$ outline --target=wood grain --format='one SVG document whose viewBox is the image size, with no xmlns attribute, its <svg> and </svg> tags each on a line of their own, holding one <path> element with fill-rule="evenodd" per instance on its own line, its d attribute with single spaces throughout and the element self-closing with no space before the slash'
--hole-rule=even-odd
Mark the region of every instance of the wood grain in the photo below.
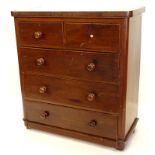
<svg viewBox="0 0 155 155">
<path fill-rule="evenodd" d="M 21 61 L 22 71 L 28 73 L 35 73 L 49 75 L 53 75 L 62 76 L 62 75 L 70 77 L 75 78 L 83 79 L 93 81 L 98 81 L 113 82 L 118 83 L 119 81 L 119 54 L 107 53 L 86 52 L 80 51 L 57 50 L 48 49 L 21 48 L 20 50 L 21 54 Z M 45 61 L 42 65 L 37 65 L 37 60 L 41 58 Z M 95 67 L 92 71 L 88 68 L 90 63 L 94 63 Z"/>
<path fill-rule="evenodd" d="M 53 104 L 63 105 L 67 105 L 73 107 L 78 107 L 76 108 L 85 107 L 94 110 L 98 110 L 106 112 L 117 113 L 119 112 L 119 104 L 118 100 L 119 96 L 119 87 L 116 85 L 105 84 L 92 82 L 81 81 L 66 79 L 61 79 L 52 77 L 48 77 L 35 75 L 24 74 L 23 77 L 23 96 L 26 98 L 32 99 L 34 100 L 47 102 Z M 88 96 L 91 92 L 95 94 L 95 96 L 94 100 L 90 101 L 88 100 Z M 47 90 L 43 93 L 40 93 L 40 88 L 45 86 Z"/>
<path fill-rule="evenodd" d="M 33 122 L 37 122 L 42 123 L 46 125 L 56 126 L 59 127 L 76 131 L 78 131 L 89 134 L 116 139 L 117 137 L 117 117 L 112 116 L 110 115 L 106 115 L 102 113 L 93 112 L 89 111 L 75 109 L 59 106 L 54 105 L 50 105 L 46 103 L 28 101 L 24 101 L 24 105 L 26 110 L 26 118 L 24 118 Z M 48 111 L 49 112 L 49 116 L 45 119 L 40 118 L 40 116 L 44 111 Z M 94 127 L 89 125 L 89 123 L 93 120 L 94 120 L 98 123 Z"/>
<path fill-rule="evenodd" d="M 128 56 L 128 67 L 127 72 L 128 70 L 127 77 L 127 86 L 126 105 L 126 112 L 125 129 L 125 133 L 126 135 L 130 128 L 130 127 L 137 116 L 138 114 L 138 100 L 139 84 L 140 66 L 140 57 L 141 39 L 141 16 L 138 16 L 130 18 L 129 23 L 129 37 Z"/>
<path fill-rule="evenodd" d="M 109 24 L 111 25 L 105 24 L 107 25 L 100 23 L 101 24 L 97 23 L 65 23 L 64 27 L 66 39 L 66 46 L 69 47 L 87 49 L 92 49 L 106 51 L 118 51 L 120 46 L 119 45 L 119 25 L 115 25 Z"/>
<path fill-rule="evenodd" d="M 17 17 L 32 17 L 30 18 L 39 17 L 48 17 L 59 18 L 57 17 L 66 18 L 97 18 L 125 18 L 130 17 L 143 13 L 145 11 L 145 7 L 141 7 L 139 8 L 134 10 L 126 11 L 86 11 L 82 12 L 78 11 L 70 12 L 65 11 L 61 12 L 56 11 L 54 12 L 49 12 L 45 11 L 39 12 L 35 11 L 37 12 L 21 11 L 12 11 L 11 14 L 12 16 Z"/>
<path fill-rule="evenodd" d="M 21 45 L 22 46 L 26 46 L 43 47 L 55 47 L 62 46 L 63 42 L 62 31 L 62 23 L 60 22 L 44 22 L 46 23 L 40 22 L 25 22 L 19 21 L 17 24 L 18 28 L 19 38 L 19 42 Z M 39 38 L 35 38 L 35 33 L 38 32 L 42 33 L 42 34 Z"/>
</svg>

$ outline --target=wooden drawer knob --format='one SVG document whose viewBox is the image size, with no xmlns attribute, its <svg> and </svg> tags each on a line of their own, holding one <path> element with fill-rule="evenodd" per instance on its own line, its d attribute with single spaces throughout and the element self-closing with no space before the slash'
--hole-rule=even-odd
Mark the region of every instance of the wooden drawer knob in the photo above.
<svg viewBox="0 0 155 155">
<path fill-rule="evenodd" d="M 44 120 L 45 119 L 49 116 L 49 112 L 48 111 L 44 111 L 40 114 L 40 118 Z"/>
<path fill-rule="evenodd" d="M 38 31 L 36 32 L 34 32 L 34 38 L 36 39 L 40 39 L 42 36 L 42 32 Z"/>
<path fill-rule="evenodd" d="M 89 72 L 94 71 L 96 67 L 95 63 L 91 62 L 93 63 L 89 63 L 87 66 L 87 69 Z"/>
<path fill-rule="evenodd" d="M 94 35 L 92 34 L 90 34 L 90 38 L 94 38 Z"/>
<path fill-rule="evenodd" d="M 36 61 L 37 66 L 41 66 L 44 65 L 45 61 L 44 58 L 38 58 Z"/>
<path fill-rule="evenodd" d="M 47 92 L 47 87 L 45 86 L 43 86 L 39 88 L 39 93 L 43 94 Z"/>
<path fill-rule="evenodd" d="M 94 93 L 89 93 L 87 97 L 87 100 L 91 102 L 91 101 L 95 100 L 96 94 Z"/>
<path fill-rule="evenodd" d="M 96 127 L 97 125 L 97 121 L 96 120 L 92 120 L 87 124 L 91 127 Z"/>
</svg>

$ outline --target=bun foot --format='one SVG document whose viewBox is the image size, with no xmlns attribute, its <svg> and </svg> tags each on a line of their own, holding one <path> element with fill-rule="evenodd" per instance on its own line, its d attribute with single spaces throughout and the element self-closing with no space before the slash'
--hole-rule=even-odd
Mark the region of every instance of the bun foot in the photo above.
<svg viewBox="0 0 155 155">
<path fill-rule="evenodd" d="M 27 129 L 31 129 L 31 128 L 27 122 L 24 122 L 25 125 Z"/>
<path fill-rule="evenodd" d="M 124 150 L 125 146 L 125 142 L 122 140 L 118 140 L 117 143 L 116 149 L 119 150 Z"/>
</svg>

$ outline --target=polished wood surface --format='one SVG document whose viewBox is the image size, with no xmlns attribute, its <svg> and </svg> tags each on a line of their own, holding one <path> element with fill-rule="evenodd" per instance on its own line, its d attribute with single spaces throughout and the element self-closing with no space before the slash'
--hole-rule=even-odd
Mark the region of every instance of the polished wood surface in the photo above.
<svg viewBox="0 0 155 155">
<path fill-rule="evenodd" d="M 24 110 L 24 121 L 27 128 L 34 128 L 82 139 L 109 146 L 114 147 L 120 150 L 124 149 L 129 137 L 135 129 L 138 120 L 137 116 L 138 104 L 138 89 L 139 73 L 140 51 L 140 42 L 141 14 L 145 8 L 122 12 L 11 12 L 15 19 L 15 23 L 17 42 L 21 87 Z"/>
<path fill-rule="evenodd" d="M 103 137 L 107 137 L 112 139 L 116 139 L 117 137 L 117 118 L 116 116 L 106 115 L 103 113 L 93 112 L 84 110 L 80 110 L 61 106 L 54 105 L 50 105 L 47 103 L 36 102 L 28 101 L 23 101 L 25 102 L 26 118 L 26 119 L 31 121 L 34 122 L 42 123 L 48 125 L 59 127 L 72 130 L 81 132 L 93 135 L 95 135 Z"/>
<path fill-rule="evenodd" d="M 85 79 L 95 81 L 104 81 L 109 82 L 118 83 L 119 79 L 119 56 L 118 54 L 110 53 L 103 53 L 89 52 L 77 51 L 59 50 L 43 49 L 21 48 L 22 70 L 23 72 L 30 73 L 44 74 L 48 75 L 67 76 L 73 78 Z"/>
<path fill-rule="evenodd" d="M 121 28 L 123 25 L 123 20 L 119 18 L 113 19 L 109 18 L 97 19 L 92 19 L 78 18 L 79 19 L 62 18 L 15 18 L 16 28 L 18 35 L 17 39 L 19 39 L 18 44 L 23 47 L 37 47 L 52 48 L 80 50 L 89 51 L 110 52 L 114 52 L 119 53 L 120 51 L 120 44 L 121 44 L 120 40 L 122 36 L 120 31 L 122 30 Z M 78 32 L 82 32 L 80 33 L 76 33 L 77 30 L 74 27 L 79 25 Z M 30 33 L 26 36 L 25 37 L 27 31 L 28 32 Z M 31 29 L 29 30 L 25 29 L 27 28 Z M 54 41 L 53 42 L 54 37 L 56 37 Z M 60 25 L 57 27 L 55 26 Z"/>
<path fill-rule="evenodd" d="M 138 109 L 138 100 L 139 84 L 140 66 L 140 59 L 141 41 L 141 18 L 143 18 L 139 15 L 140 16 L 137 16 L 130 18 L 129 23 L 130 26 L 129 31 L 129 38 L 128 57 L 128 67 L 127 72 L 128 70 L 127 77 L 127 88 L 126 105 L 126 110 L 125 131 L 125 135 L 129 130 L 131 125 L 137 115 Z"/>
<path fill-rule="evenodd" d="M 107 25 L 106 23 L 106 25 L 102 23 L 98 24 L 94 23 L 93 24 L 87 23 L 65 23 L 64 27 L 66 39 L 66 46 L 68 47 L 90 49 L 100 50 L 107 51 L 114 51 L 119 49 L 119 25 L 111 25 L 113 24 Z"/>
<path fill-rule="evenodd" d="M 114 10 L 108 11 L 86 11 L 82 12 L 82 11 L 67 12 L 65 11 L 61 12 L 57 11 L 53 12 L 49 12 L 45 11 L 39 12 L 22 11 L 13 11 L 11 12 L 12 16 L 17 17 L 45 17 L 53 17 L 62 18 L 60 17 L 67 18 L 123 18 L 130 17 L 143 13 L 145 11 L 145 7 L 142 7 L 137 9 L 137 8 L 133 10 L 121 11 L 112 11 Z"/>
<path fill-rule="evenodd" d="M 48 46 L 49 47 L 53 47 L 62 46 L 63 41 L 62 34 L 62 23 L 60 22 L 27 22 L 19 21 L 18 24 L 19 37 L 19 41 L 22 46 L 29 46 L 40 47 L 44 47 Z"/>
<path fill-rule="evenodd" d="M 26 98 L 33 99 L 33 100 L 42 101 L 54 104 L 65 105 L 67 105 L 73 107 L 79 107 L 77 108 L 84 107 L 93 110 L 103 111 L 109 113 L 107 112 L 118 113 L 119 111 L 119 100 L 118 102 L 119 94 L 119 87 L 116 85 L 104 84 L 96 82 L 82 81 L 73 80 L 67 79 L 61 79 L 54 77 L 48 77 L 43 76 L 33 75 L 24 74 L 22 79 L 23 87 L 24 88 L 23 92 L 23 96 Z"/>
</svg>

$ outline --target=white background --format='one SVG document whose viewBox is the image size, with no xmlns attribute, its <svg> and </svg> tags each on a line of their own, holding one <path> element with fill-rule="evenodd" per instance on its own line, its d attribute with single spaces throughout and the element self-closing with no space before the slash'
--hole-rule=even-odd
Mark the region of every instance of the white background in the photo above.
<svg viewBox="0 0 155 155">
<path fill-rule="evenodd" d="M 153 155 L 155 154 L 154 143 L 155 133 L 154 135 L 155 127 L 154 107 L 155 102 L 154 95 L 155 63 L 154 50 L 155 24 L 155 5 L 153 4 L 154 0 L 147 0 L 146 2 L 142 0 L 137 1 L 135 0 L 131 1 L 111 0 L 107 2 L 103 0 L 79 0 L 75 1 L 63 0 L 1 0 L 0 5 L 0 154 L 3 155 L 20 154 L 24 155 L 31 154 L 44 155 L 42 154 L 67 155 L 95 155 L 93 154 L 102 155 L 104 154 L 109 155 L 122 154 L 127 155 L 136 154 L 147 155 L 145 154 Z M 26 129 L 22 120 L 23 116 L 22 109 L 22 104 L 19 80 L 17 55 L 13 17 L 11 17 L 10 10 L 25 10 L 29 11 L 38 10 L 48 11 L 61 10 L 71 11 L 78 10 L 101 10 L 107 10 L 110 8 L 120 8 L 124 9 L 133 3 L 146 6 L 146 11 L 143 15 L 142 40 L 141 63 L 140 85 L 139 100 L 139 116 L 140 120 L 136 129 L 136 131 L 129 142 L 125 150 L 121 152 L 111 148 L 98 145 L 91 143 L 52 134 L 34 130 L 28 130 Z"/>
</svg>

